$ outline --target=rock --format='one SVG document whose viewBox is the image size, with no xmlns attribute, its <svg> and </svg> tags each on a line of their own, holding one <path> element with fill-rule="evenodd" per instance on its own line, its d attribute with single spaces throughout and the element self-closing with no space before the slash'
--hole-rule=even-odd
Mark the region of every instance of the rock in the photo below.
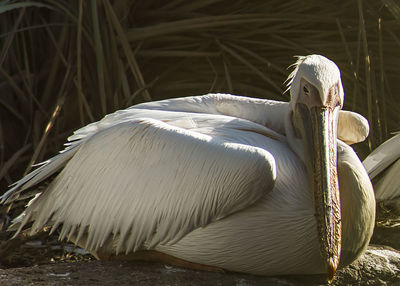
<svg viewBox="0 0 400 286">
<path fill-rule="evenodd" d="M 29 284 L 40 285 L 156 285 L 234 285 L 240 286 L 261 285 L 328 285 L 325 275 L 273 277 L 265 277 L 226 272 L 220 273 L 197 271 L 169 266 L 157 263 L 105 261 L 91 261 L 69 262 L 65 263 L 61 262 L 36 266 L 19 268 L 0 269 L 0 285 L 25 285 Z M 339 271 L 331 285 L 400 285 L 400 251 L 384 246 L 370 246 L 365 254 L 351 265 Z"/>
<path fill-rule="evenodd" d="M 392 248 L 384 246 L 371 246 L 371 244 L 365 254 L 363 255 L 349 266 L 342 270 L 340 272 L 335 281 L 335 285 L 352 285 L 356 284 L 363 285 L 400 285 L 400 252 Z"/>
</svg>

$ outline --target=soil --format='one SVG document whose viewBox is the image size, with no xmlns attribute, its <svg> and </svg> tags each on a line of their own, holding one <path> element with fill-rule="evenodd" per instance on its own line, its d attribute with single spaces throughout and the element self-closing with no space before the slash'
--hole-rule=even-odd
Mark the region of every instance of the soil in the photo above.
<svg viewBox="0 0 400 286">
<path fill-rule="evenodd" d="M 272 277 L 265 277 L 227 272 L 220 273 L 190 270 L 157 263 L 139 262 L 101 261 L 96 260 L 86 251 L 67 242 L 58 241 L 56 234 L 49 235 L 46 231 L 33 236 L 24 233 L 16 238 L 10 240 L 11 233 L 3 231 L 0 235 L 0 285 L 147 285 L 236 285 L 240 286 L 259 285 L 329 285 L 325 275 Z M 332 285 L 400 285 L 400 218 L 389 211 L 380 208 L 377 218 L 377 225 L 372 242 L 380 245 L 370 246 L 366 254 L 346 268 L 339 270 Z"/>
</svg>

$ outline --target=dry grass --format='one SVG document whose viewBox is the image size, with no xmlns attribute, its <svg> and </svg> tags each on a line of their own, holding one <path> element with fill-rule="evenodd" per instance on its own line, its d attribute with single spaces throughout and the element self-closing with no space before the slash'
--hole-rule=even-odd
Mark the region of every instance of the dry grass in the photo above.
<svg viewBox="0 0 400 286">
<path fill-rule="evenodd" d="M 341 69 L 347 97 L 345 108 L 359 112 L 368 118 L 372 129 L 369 141 L 357 147 L 362 155 L 390 136 L 391 132 L 399 129 L 400 107 L 398 82 L 400 78 L 400 8 L 394 0 L 315 1 L 238 1 L 216 0 L 188 1 L 149 1 L 106 0 L 78 1 L 44 0 L 40 1 L 1 1 L 0 6 L 0 182 L 1 190 L 21 176 L 30 163 L 40 161 L 56 153 L 72 130 L 82 125 L 101 118 L 104 114 L 144 101 L 215 92 L 227 92 L 255 97 L 288 100 L 288 95 L 282 95 L 284 81 L 289 72 L 286 68 L 294 61 L 293 56 L 314 53 L 323 54 L 336 62 Z"/>
</svg>

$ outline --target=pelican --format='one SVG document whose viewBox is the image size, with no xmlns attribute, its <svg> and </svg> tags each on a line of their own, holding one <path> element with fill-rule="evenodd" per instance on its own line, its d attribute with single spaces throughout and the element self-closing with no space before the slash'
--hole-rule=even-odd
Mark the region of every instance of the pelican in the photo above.
<svg viewBox="0 0 400 286">
<path fill-rule="evenodd" d="M 366 169 L 374 183 L 374 188 L 377 202 L 396 203 L 400 198 L 400 176 L 399 178 L 400 170 L 400 133 L 397 134 L 382 144 L 371 153 L 363 162 Z"/>
<path fill-rule="evenodd" d="M 352 262 L 365 251 L 373 231 L 375 212 L 374 194 L 368 175 L 353 149 L 344 142 L 353 143 L 364 139 L 368 133 L 368 124 L 364 118 L 352 112 L 343 112 L 344 93 L 339 69 L 334 62 L 320 55 L 298 57 L 288 81 L 291 98 L 290 103 L 222 94 L 213 94 L 145 103 L 118 111 L 78 130 L 70 137 L 66 149 L 17 182 L 1 199 L 2 203 L 9 203 L 49 178 L 54 178 L 49 185 L 31 200 L 22 214 L 13 221 L 18 233 L 28 222 L 33 222 L 30 234 L 40 231 L 45 226 L 51 226 L 52 231 L 60 227 L 60 239 L 67 239 L 85 248 L 98 258 L 109 259 L 122 258 L 157 260 L 190 267 L 209 269 L 220 269 L 262 275 L 327 273 L 329 281 L 333 279 L 336 269 Z"/>
</svg>

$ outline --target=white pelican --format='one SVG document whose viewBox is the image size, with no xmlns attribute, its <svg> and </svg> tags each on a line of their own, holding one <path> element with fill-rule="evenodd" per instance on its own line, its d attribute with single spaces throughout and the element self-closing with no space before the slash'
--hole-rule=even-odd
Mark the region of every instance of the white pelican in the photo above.
<svg viewBox="0 0 400 286">
<path fill-rule="evenodd" d="M 378 202 L 384 201 L 389 202 L 393 200 L 400 199 L 400 133 L 397 133 L 395 136 L 386 141 L 373 151 L 363 162 L 364 165 L 370 177 L 374 182 L 375 195 Z"/>
<path fill-rule="evenodd" d="M 84 247 L 100 258 L 128 254 L 135 258 L 160 260 L 195 267 L 209 267 L 262 275 L 328 273 L 328 278 L 332 279 L 340 261 L 341 266 L 349 264 L 365 251 L 372 234 L 375 214 L 375 204 L 372 186 L 364 167 L 351 147 L 336 138 L 339 112 L 343 105 L 344 94 L 338 67 L 331 61 L 319 54 L 298 58 L 293 72 L 289 77 L 290 103 L 220 94 L 175 99 L 141 104 L 110 114 L 100 121 L 79 129 L 69 139 L 69 146 L 62 152 L 22 179 L 2 197 L 3 204 L 15 200 L 20 193 L 33 187 L 53 175 L 59 173 L 44 191 L 31 200 L 24 212 L 14 222 L 20 228 L 32 221 L 31 233 L 39 231 L 46 225 L 51 225 L 53 231 L 61 225 L 60 239 L 66 238 Z M 348 143 L 362 141 L 368 133 L 368 126 L 363 118 L 353 113 L 341 113 L 345 121 L 338 135 Z"/>
</svg>

